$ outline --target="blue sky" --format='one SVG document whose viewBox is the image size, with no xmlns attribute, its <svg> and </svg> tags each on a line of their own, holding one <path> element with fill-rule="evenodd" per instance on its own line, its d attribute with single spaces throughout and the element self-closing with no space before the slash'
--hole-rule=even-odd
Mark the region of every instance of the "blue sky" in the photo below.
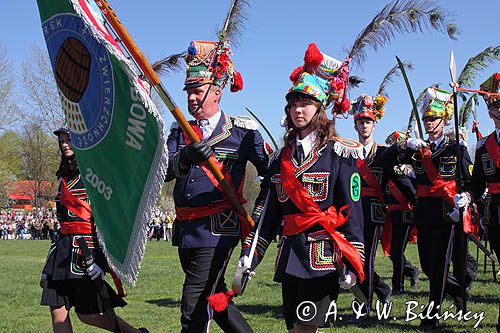
<svg viewBox="0 0 500 333">
<path fill-rule="evenodd" d="M 243 92 L 233 93 L 225 91 L 221 105 L 223 110 L 232 115 L 246 115 L 245 106 L 257 113 L 278 139 L 283 134 L 278 122 L 283 115 L 284 97 L 291 84 L 288 78 L 293 69 L 302 64 L 304 52 L 310 42 L 315 42 L 321 51 L 340 60 L 345 58 L 345 49 L 351 46 L 356 36 L 388 1 L 344 1 L 312 0 L 307 2 L 293 0 L 249 1 L 251 7 L 239 46 L 233 48 L 235 66 L 242 74 L 245 86 Z M 442 0 L 438 3 L 450 12 L 462 31 L 457 42 L 443 34 L 432 32 L 421 34 L 397 35 L 391 44 L 378 52 L 368 49 L 368 55 L 363 67 L 352 68 L 352 73 L 367 80 L 361 87 L 350 91 L 350 98 L 353 99 L 362 93 L 375 94 L 384 75 L 395 63 L 394 55 L 398 55 L 402 60 L 412 62 L 415 68 L 408 73 L 415 95 L 431 83 L 440 82 L 448 89 L 449 77 L 448 69 L 450 50 L 454 50 L 459 70 L 463 68 L 468 59 L 489 46 L 500 45 L 498 30 L 498 14 L 500 10 L 500 1 L 485 0 L 465 1 Z M 192 39 L 215 40 L 216 30 L 222 25 L 230 0 L 204 1 L 200 0 L 182 1 L 148 0 L 138 1 L 110 0 L 111 5 L 145 55 L 152 61 L 167 55 L 185 50 Z M 0 14 L 0 40 L 13 64 L 15 73 L 21 82 L 21 63 L 28 58 L 32 44 L 37 44 L 45 48 L 39 18 L 36 1 L 19 0 L 2 2 Z M 402 78 L 397 78 L 387 89 L 389 99 L 385 116 L 376 127 L 375 139 L 381 143 L 391 131 L 406 126 L 411 106 Z M 184 73 L 179 73 L 161 79 L 182 110 L 186 110 L 186 98 L 182 88 Z M 487 115 L 483 100 L 478 109 L 480 128 L 484 134 L 493 130 L 493 124 Z M 350 138 L 356 138 L 351 118 L 337 120 L 337 128 L 341 135 Z M 500 72 L 500 62 L 496 62 L 476 78 L 477 86 L 493 72 Z M 168 127 L 172 117 L 166 115 L 165 120 Z"/>
</svg>

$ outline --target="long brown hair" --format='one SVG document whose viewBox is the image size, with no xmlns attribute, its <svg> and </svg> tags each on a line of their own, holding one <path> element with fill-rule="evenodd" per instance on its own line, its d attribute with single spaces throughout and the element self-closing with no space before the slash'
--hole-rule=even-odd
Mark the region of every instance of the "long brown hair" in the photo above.
<svg viewBox="0 0 500 333">
<path fill-rule="evenodd" d="M 304 101 L 311 102 L 317 109 L 316 113 L 311 120 L 310 124 L 307 126 L 312 126 L 316 129 L 317 139 L 322 146 L 337 136 L 335 128 L 335 122 L 327 117 L 325 107 L 317 100 L 307 95 L 298 92 L 296 93 L 292 93 L 287 96 L 287 104 L 285 108 L 286 118 L 286 128 L 287 130 L 284 136 L 284 141 L 286 145 L 290 145 L 294 143 L 299 131 L 294 125 L 290 115 L 290 108 L 295 104 Z"/>
</svg>

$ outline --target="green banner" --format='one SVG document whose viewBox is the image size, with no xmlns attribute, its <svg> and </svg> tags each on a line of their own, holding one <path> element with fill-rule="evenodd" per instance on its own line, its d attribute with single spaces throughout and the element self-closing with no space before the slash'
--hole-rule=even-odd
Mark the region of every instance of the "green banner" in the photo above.
<svg viewBox="0 0 500 333">
<path fill-rule="evenodd" d="M 41 22 L 65 117 L 82 177 L 91 201 L 92 210 L 99 237 L 111 267 L 128 284 L 135 285 L 145 249 L 147 228 L 152 212 L 165 177 L 167 165 L 167 152 L 162 119 L 149 96 L 148 84 L 140 80 L 132 63 L 126 58 L 113 37 L 107 29 L 95 7 L 85 0 L 38 0 Z"/>
</svg>

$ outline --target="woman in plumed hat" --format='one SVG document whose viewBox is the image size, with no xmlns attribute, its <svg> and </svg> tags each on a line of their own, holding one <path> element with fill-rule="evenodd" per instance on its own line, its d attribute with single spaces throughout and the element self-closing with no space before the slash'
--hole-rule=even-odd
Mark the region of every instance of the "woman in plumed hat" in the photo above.
<svg viewBox="0 0 500 333">
<path fill-rule="evenodd" d="M 105 314 L 106 308 L 97 288 L 96 279 L 103 279 L 105 272 L 109 270 L 106 260 L 98 242 L 89 201 L 74 154 L 68 129 L 63 127 L 53 132 L 58 137 L 61 154 L 61 163 L 56 174 L 59 180 L 59 190 L 56 198 L 57 216 L 60 225 L 50 249 L 43 269 L 41 282 L 42 292 L 41 305 L 49 306 L 52 320 L 53 332 L 72 332 L 72 326 L 69 314 L 70 308 L 74 307 L 77 316 L 83 323 L 111 331 L 113 327 Z M 113 308 L 127 305 L 104 280 L 103 282 Z M 117 316 L 117 324 L 122 332 L 149 332 L 144 328 L 136 329 L 122 319 Z M 92 255 L 93 263 L 88 266 L 79 244 L 79 239 L 83 239 Z"/>
<path fill-rule="evenodd" d="M 315 44 L 310 44 L 304 58 L 305 63 L 294 71 L 290 77 L 293 85 L 286 96 L 285 121 L 287 132 L 284 137 L 285 147 L 276 154 L 270 165 L 268 181 L 270 186 L 266 207 L 260 219 L 261 227 L 254 252 L 250 253 L 255 231 L 246 240 L 239 263 L 240 269 L 254 269 L 261 260 L 269 244 L 273 240 L 283 221 L 283 230 L 276 262 L 276 272 L 274 280 L 282 284 L 283 308 L 287 329 L 291 332 L 315 332 L 318 327 L 326 325 L 328 321 L 327 314 L 331 303 L 337 299 L 339 288 L 339 274 L 336 268 L 343 262 L 348 268 L 346 287 L 351 287 L 357 277 L 362 279 L 364 258 L 362 208 L 360 198 L 360 179 L 357 169 L 356 159 L 363 150 L 359 143 L 341 138 L 336 134 L 334 122 L 327 117 L 326 109 L 332 105 L 334 115 L 348 110 L 349 102 L 346 98 L 348 74 L 348 65 L 321 53 Z"/>
</svg>

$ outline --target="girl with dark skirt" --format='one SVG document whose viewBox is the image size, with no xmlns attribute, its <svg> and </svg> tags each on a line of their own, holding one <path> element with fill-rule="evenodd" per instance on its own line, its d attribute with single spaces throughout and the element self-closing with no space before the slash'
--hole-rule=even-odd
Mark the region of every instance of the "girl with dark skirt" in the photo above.
<svg viewBox="0 0 500 333">
<path fill-rule="evenodd" d="M 284 148 L 275 154 L 270 163 L 268 179 L 269 192 L 265 207 L 259 220 L 260 228 L 256 228 L 245 241 L 239 264 L 239 270 L 254 269 L 261 260 L 267 248 L 281 229 L 281 238 L 276 263 L 274 280 L 282 284 L 283 311 L 288 333 L 316 332 L 317 328 L 329 325 L 329 309 L 339 294 L 339 287 L 350 288 L 355 281 L 363 278 L 363 263 L 364 257 L 362 208 L 360 198 L 360 177 L 357 171 L 356 159 L 363 150 L 359 143 L 339 137 L 335 132 L 334 122 L 328 118 L 325 109 L 332 104 L 334 114 L 347 111 L 349 103 L 345 97 L 348 75 L 347 62 L 343 63 L 321 53 L 315 45 L 310 44 L 304 59 L 305 64 L 297 69 L 290 78 L 294 84 L 286 96 L 287 104 L 285 109 L 287 134 L 284 139 Z M 348 269 L 347 277 L 340 279 L 338 269 L 344 263 Z M 252 245 L 255 241 L 254 250 L 251 254 Z"/>
<path fill-rule="evenodd" d="M 87 193 L 83 184 L 72 147 L 69 131 L 65 128 L 61 128 L 53 132 L 58 137 L 61 154 L 61 161 L 59 169 L 56 174 L 59 180 L 59 191 L 56 198 L 57 216 L 60 225 L 50 249 L 42 273 L 41 286 L 43 290 L 40 304 L 50 307 L 53 331 L 57 333 L 73 332 L 69 311 L 73 306 L 78 317 L 83 323 L 110 331 L 113 327 L 105 313 L 105 307 L 97 289 L 96 279 L 103 279 L 105 272 L 109 270 L 105 257 L 98 243 Z M 126 302 L 119 297 L 108 283 L 103 281 L 113 308 L 126 306 Z M 149 332 L 143 328 L 137 329 L 132 326 L 117 316 L 117 331 L 124 332 Z M 83 239 L 92 253 L 93 264 L 87 267 L 85 259 L 79 246 L 79 239 Z"/>
</svg>

